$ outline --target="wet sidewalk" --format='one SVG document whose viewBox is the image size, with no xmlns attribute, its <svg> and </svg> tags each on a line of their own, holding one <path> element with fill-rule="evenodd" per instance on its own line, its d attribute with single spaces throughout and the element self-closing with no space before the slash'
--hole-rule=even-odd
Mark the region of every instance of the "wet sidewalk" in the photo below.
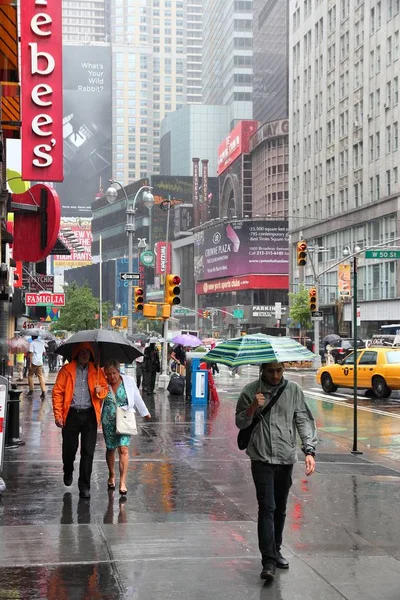
<svg viewBox="0 0 400 600">
<path fill-rule="evenodd" d="M 400 461 L 385 462 L 377 451 L 356 458 L 343 443 L 343 438 L 324 427 L 333 415 L 328 406 L 316 407 L 318 424 L 321 430 L 318 452 L 318 473 L 306 479 L 302 462 L 295 467 L 284 538 L 284 555 L 290 559 L 290 570 L 278 571 L 275 583 L 266 585 L 259 579 L 260 561 L 257 545 L 257 509 L 249 462 L 245 454 L 237 449 L 234 410 L 239 390 L 247 382 L 246 373 L 238 380 L 231 380 L 224 370 L 216 381 L 222 401 L 214 406 L 193 405 L 178 398 L 170 398 L 164 391 L 145 399 L 154 421 L 141 424 L 140 433 L 131 443 L 127 498 L 123 502 L 117 492 L 108 492 L 104 441 L 99 431 L 92 481 L 92 500 L 79 500 L 76 480 L 69 489 L 62 482 L 61 431 L 55 427 L 49 398 L 42 402 L 37 388 L 32 399 L 21 396 L 21 435 L 26 444 L 18 448 L 6 450 L 3 477 L 8 487 L 0 503 L 0 598 L 19 598 L 40 600 L 89 599 L 201 600 L 205 599 L 342 600 L 400 600 Z"/>
</svg>

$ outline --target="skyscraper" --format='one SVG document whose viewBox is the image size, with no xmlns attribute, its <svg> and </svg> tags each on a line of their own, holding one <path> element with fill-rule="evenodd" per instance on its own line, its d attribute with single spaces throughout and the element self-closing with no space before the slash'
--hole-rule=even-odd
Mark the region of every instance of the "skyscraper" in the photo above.
<svg viewBox="0 0 400 600">
<path fill-rule="evenodd" d="M 62 15 L 63 43 L 71 42 L 75 44 L 80 43 L 109 43 L 110 25 L 110 21 L 109 8 L 110 0 L 63 0 L 62 5 Z"/>
<path fill-rule="evenodd" d="M 187 0 L 187 15 L 186 19 L 187 27 L 187 104 L 200 104 L 202 101 L 202 0 Z"/>
<path fill-rule="evenodd" d="M 328 323 L 337 303 L 339 332 L 349 333 L 351 317 L 350 304 L 344 303 L 338 294 L 338 262 L 343 260 L 343 253 L 352 254 L 355 249 L 363 249 L 394 240 L 398 235 L 400 189 L 398 171 L 400 106 L 399 101 L 400 19 L 400 3 L 393 1 L 321 0 L 290 1 L 290 97 L 289 102 L 290 124 L 290 170 L 291 192 L 289 214 L 293 257 L 296 242 L 303 237 L 315 249 L 312 255 L 317 277 L 321 272 L 319 299 Z M 361 315 L 361 336 L 369 337 L 386 320 L 399 320 L 398 262 L 391 260 L 367 260 L 361 251 L 358 265 L 359 299 Z M 315 279 L 311 265 L 294 269 L 290 280 L 312 284 Z"/>
<path fill-rule="evenodd" d="M 253 91 L 252 77 L 253 73 L 252 65 L 253 55 L 253 0 L 203 0 L 203 103 L 211 105 L 217 104 L 231 107 L 231 123 L 232 129 L 238 120 L 247 119 L 252 119 L 253 113 L 252 95 Z"/>
</svg>

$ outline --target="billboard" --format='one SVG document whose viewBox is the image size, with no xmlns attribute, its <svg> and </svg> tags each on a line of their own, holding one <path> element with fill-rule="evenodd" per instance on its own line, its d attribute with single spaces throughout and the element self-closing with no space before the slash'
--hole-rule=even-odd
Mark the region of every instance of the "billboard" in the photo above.
<svg viewBox="0 0 400 600">
<path fill-rule="evenodd" d="M 62 16 L 61 2 L 26 0 L 21 7 L 21 84 L 22 149 L 22 176 L 24 180 L 46 182 L 63 181 L 62 138 Z"/>
<path fill-rule="evenodd" d="M 84 46 L 64 45 L 63 54 L 64 87 L 63 134 L 64 183 L 55 186 L 61 199 L 63 216 L 91 216 L 91 203 L 103 188 L 108 188 L 108 180 L 112 177 L 111 150 L 112 116 L 112 97 L 111 93 L 112 79 L 111 50 L 109 46 Z"/>
<path fill-rule="evenodd" d="M 258 127 L 258 122 L 250 120 L 248 121 L 240 121 L 227 137 L 220 145 L 218 149 L 218 164 L 217 173 L 219 175 L 233 163 L 241 154 L 245 154 L 249 152 L 250 139 L 256 131 Z"/>
<path fill-rule="evenodd" d="M 338 269 L 338 283 L 339 297 L 351 297 L 351 268 L 350 264 L 339 264 Z"/>
<path fill-rule="evenodd" d="M 92 242 L 91 219 L 82 217 L 74 218 L 64 218 L 61 219 L 60 230 L 60 237 L 64 245 L 67 246 L 71 253 L 69 256 L 59 255 L 54 255 L 54 267 L 73 268 L 80 267 L 92 264 L 91 246 Z M 73 247 L 69 239 L 64 237 L 62 231 L 67 227 L 70 229 L 74 235 L 73 240 L 77 240 L 84 249 L 84 252 L 77 252 Z"/>
<path fill-rule="evenodd" d="M 195 276 L 197 281 L 205 281 L 218 278 L 255 274 L 286 275 L 289 271 L 288 221 L 243 220 L 239 221 L 226 222 L 195 233 Z"/>
</svg>

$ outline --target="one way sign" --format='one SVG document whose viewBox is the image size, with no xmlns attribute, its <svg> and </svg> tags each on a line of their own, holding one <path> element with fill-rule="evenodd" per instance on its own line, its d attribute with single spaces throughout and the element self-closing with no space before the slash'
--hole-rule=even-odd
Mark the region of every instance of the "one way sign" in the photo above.
<svg viewBox="0 0 400 600">
<path fill-rule="evenodd" d="M 123 281 L 134 280 L 140 280 L 140 274 L 136 273 L 120 273 L 120 279 L 125 280 Z"/>
</svg>

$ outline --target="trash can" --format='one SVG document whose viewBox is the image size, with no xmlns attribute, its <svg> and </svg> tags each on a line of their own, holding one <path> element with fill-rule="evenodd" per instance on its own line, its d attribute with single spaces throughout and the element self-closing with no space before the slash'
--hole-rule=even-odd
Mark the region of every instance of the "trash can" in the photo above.
<svg viewBox="0 0 400 600">
<path fill-rule="evenodd" d="M 5 446 L 11 448 L 20 446 L 26 443 L 20 439 L 20 420 L 19 416 L 20 406 L 20 396 L 22 392 L 14 384 L 8 392 L 9 398 L 7 404 L 7 413 L 5 435 L 6 433 Z"/>
<path fill-rule="evenodd" d="M 201 358 L 192 358 L 191 365 L 191 399 L 193 403 L 204 403 L 208 401 L 208 370 L 200 367 Z"/>
</svg>

